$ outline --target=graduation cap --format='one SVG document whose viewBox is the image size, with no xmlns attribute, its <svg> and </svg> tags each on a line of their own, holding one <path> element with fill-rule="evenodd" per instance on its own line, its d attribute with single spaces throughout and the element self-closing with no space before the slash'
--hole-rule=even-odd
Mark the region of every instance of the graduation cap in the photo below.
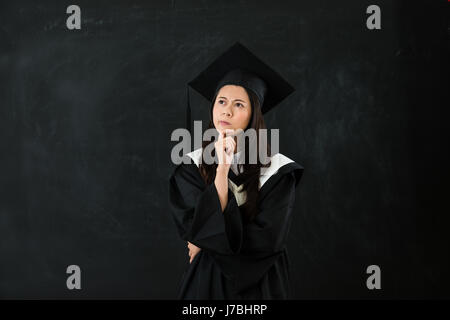
<svg viewBox="0 0 450 320">
<path fill-rule="evenodd" d="M 284 99 L 294 91 L 295 89 L 275 71 L 257 57 L 256 57 L 249 49 L 237 42 L 215 60 L 193 80 L 188 83 L 187 92 L 186 127 L 191 132 L 191 113 L 189 93 L 189 85 L 204 97 L 211 102 L 216 94 L 224 85 L 231 84 L 241 86 L 255 93 L 259 100 L 263 114 L 274 108 Z"/>
</svg>

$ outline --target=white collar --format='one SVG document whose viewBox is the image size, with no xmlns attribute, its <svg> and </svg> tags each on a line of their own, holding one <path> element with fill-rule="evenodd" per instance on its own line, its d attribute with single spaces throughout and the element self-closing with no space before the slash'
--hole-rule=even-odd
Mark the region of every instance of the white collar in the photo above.
<svg viewBox="0 0 450 320">
<path fill-rule="evenodd" d="M 294 162 L 293 160 L 287 157 L 280 153 L 277 153 L 271 157 L 271 164 L 269 167 L 265 167 L 261 168 L 260 181 L 260 188 L 264 185 L 270 177 L 277 173 L 280 168 L 290 163 Z M 202 153 L 202 148 L 199 148 L 187 154 L 199 168 L 199 163 Z M 242 159 L 242 150 L 238 153 L 234 154 L 233 159 Z"/>
</svg>

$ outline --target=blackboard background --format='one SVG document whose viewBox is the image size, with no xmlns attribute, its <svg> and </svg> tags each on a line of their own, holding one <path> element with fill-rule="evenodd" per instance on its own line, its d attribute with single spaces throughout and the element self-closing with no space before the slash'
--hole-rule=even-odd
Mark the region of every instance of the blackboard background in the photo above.
<svg viewBox="0 0 450 320">
<path fill-rule="evenodd" d="M 280 128 L 281 152 L 306 167 L 297 197 L 288 245 L 295 298 L 449 298 L 448 183 L 448 141 L 443 138 L 448 124 L 444 111 L 448 105 L 448 11 L 450 4 L 445 1 L 422 1 L 418 4 L 398 1 L 257 1 L 133 1 L 10 1 L 0 4 L 0 298 L 132 298 L 171 299 L 188 260 L 186 244 L 178 237 L 168 209 L 168 178 L 174 167 L 170 160 L 172 130 L 183 126 L 186 84 L 215 57 L 238 40 L 285 76 L 298 90 L 267 116 L 268 128 Z M 366 288 L 366 267 L 374 263 L 382 267 L 382 290 L 371 291 Z M 370 31 L 365 27 L 366 9 L 371 3 L 381 6 L 382 30 Z M 82 29 L 71 31 L 66 28 L 66 9 L 71 3 L 81 6 Z M 79 265 L 82 271 L 82 290 L 66 289 L 66 266 Z M 199 95 L 192 94 L 193 119 L 205 119 L 207 104 Z"/>
</svg>

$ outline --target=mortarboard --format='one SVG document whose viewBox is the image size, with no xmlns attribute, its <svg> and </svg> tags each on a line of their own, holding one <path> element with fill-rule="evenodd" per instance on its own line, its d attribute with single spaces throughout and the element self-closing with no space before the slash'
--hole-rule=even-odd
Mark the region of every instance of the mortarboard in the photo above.
<svg viewBox="0 0 450 320">
<path fill-rule="evenodd" d="M 191 113 L 189 93 L 189 85 L 208 100 L 212 102 L 212 100 L 219 89 L 226 84 L 232 84 L 242 86 L 254 92 L 259 99 L 263 114 L 267 112 L 276 106 L 295 90 L 292 86 L 275 71 L 257 57 L 249 50 L 249 49 L 237 42 L 215 60 L 193 80 L 188 83 L 187 92 L 186 125 L 187 129 L 191 132 Z"/>
</svg>

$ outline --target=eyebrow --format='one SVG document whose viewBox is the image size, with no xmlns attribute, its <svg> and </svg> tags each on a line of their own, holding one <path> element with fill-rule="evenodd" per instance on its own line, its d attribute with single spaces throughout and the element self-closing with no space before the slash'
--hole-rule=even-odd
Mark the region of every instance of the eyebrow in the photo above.
<svg viewBox="0 0 450 320">
<path fill-rule="evenodd" d="M 248 102 L 245 101 L 240 99 L 236 99 L 233 101 L 240 101 L 246 103 Z M 226 97 L 219 97 L 219 99 L 222 98 L 228 100 Z"/>
</svg>

